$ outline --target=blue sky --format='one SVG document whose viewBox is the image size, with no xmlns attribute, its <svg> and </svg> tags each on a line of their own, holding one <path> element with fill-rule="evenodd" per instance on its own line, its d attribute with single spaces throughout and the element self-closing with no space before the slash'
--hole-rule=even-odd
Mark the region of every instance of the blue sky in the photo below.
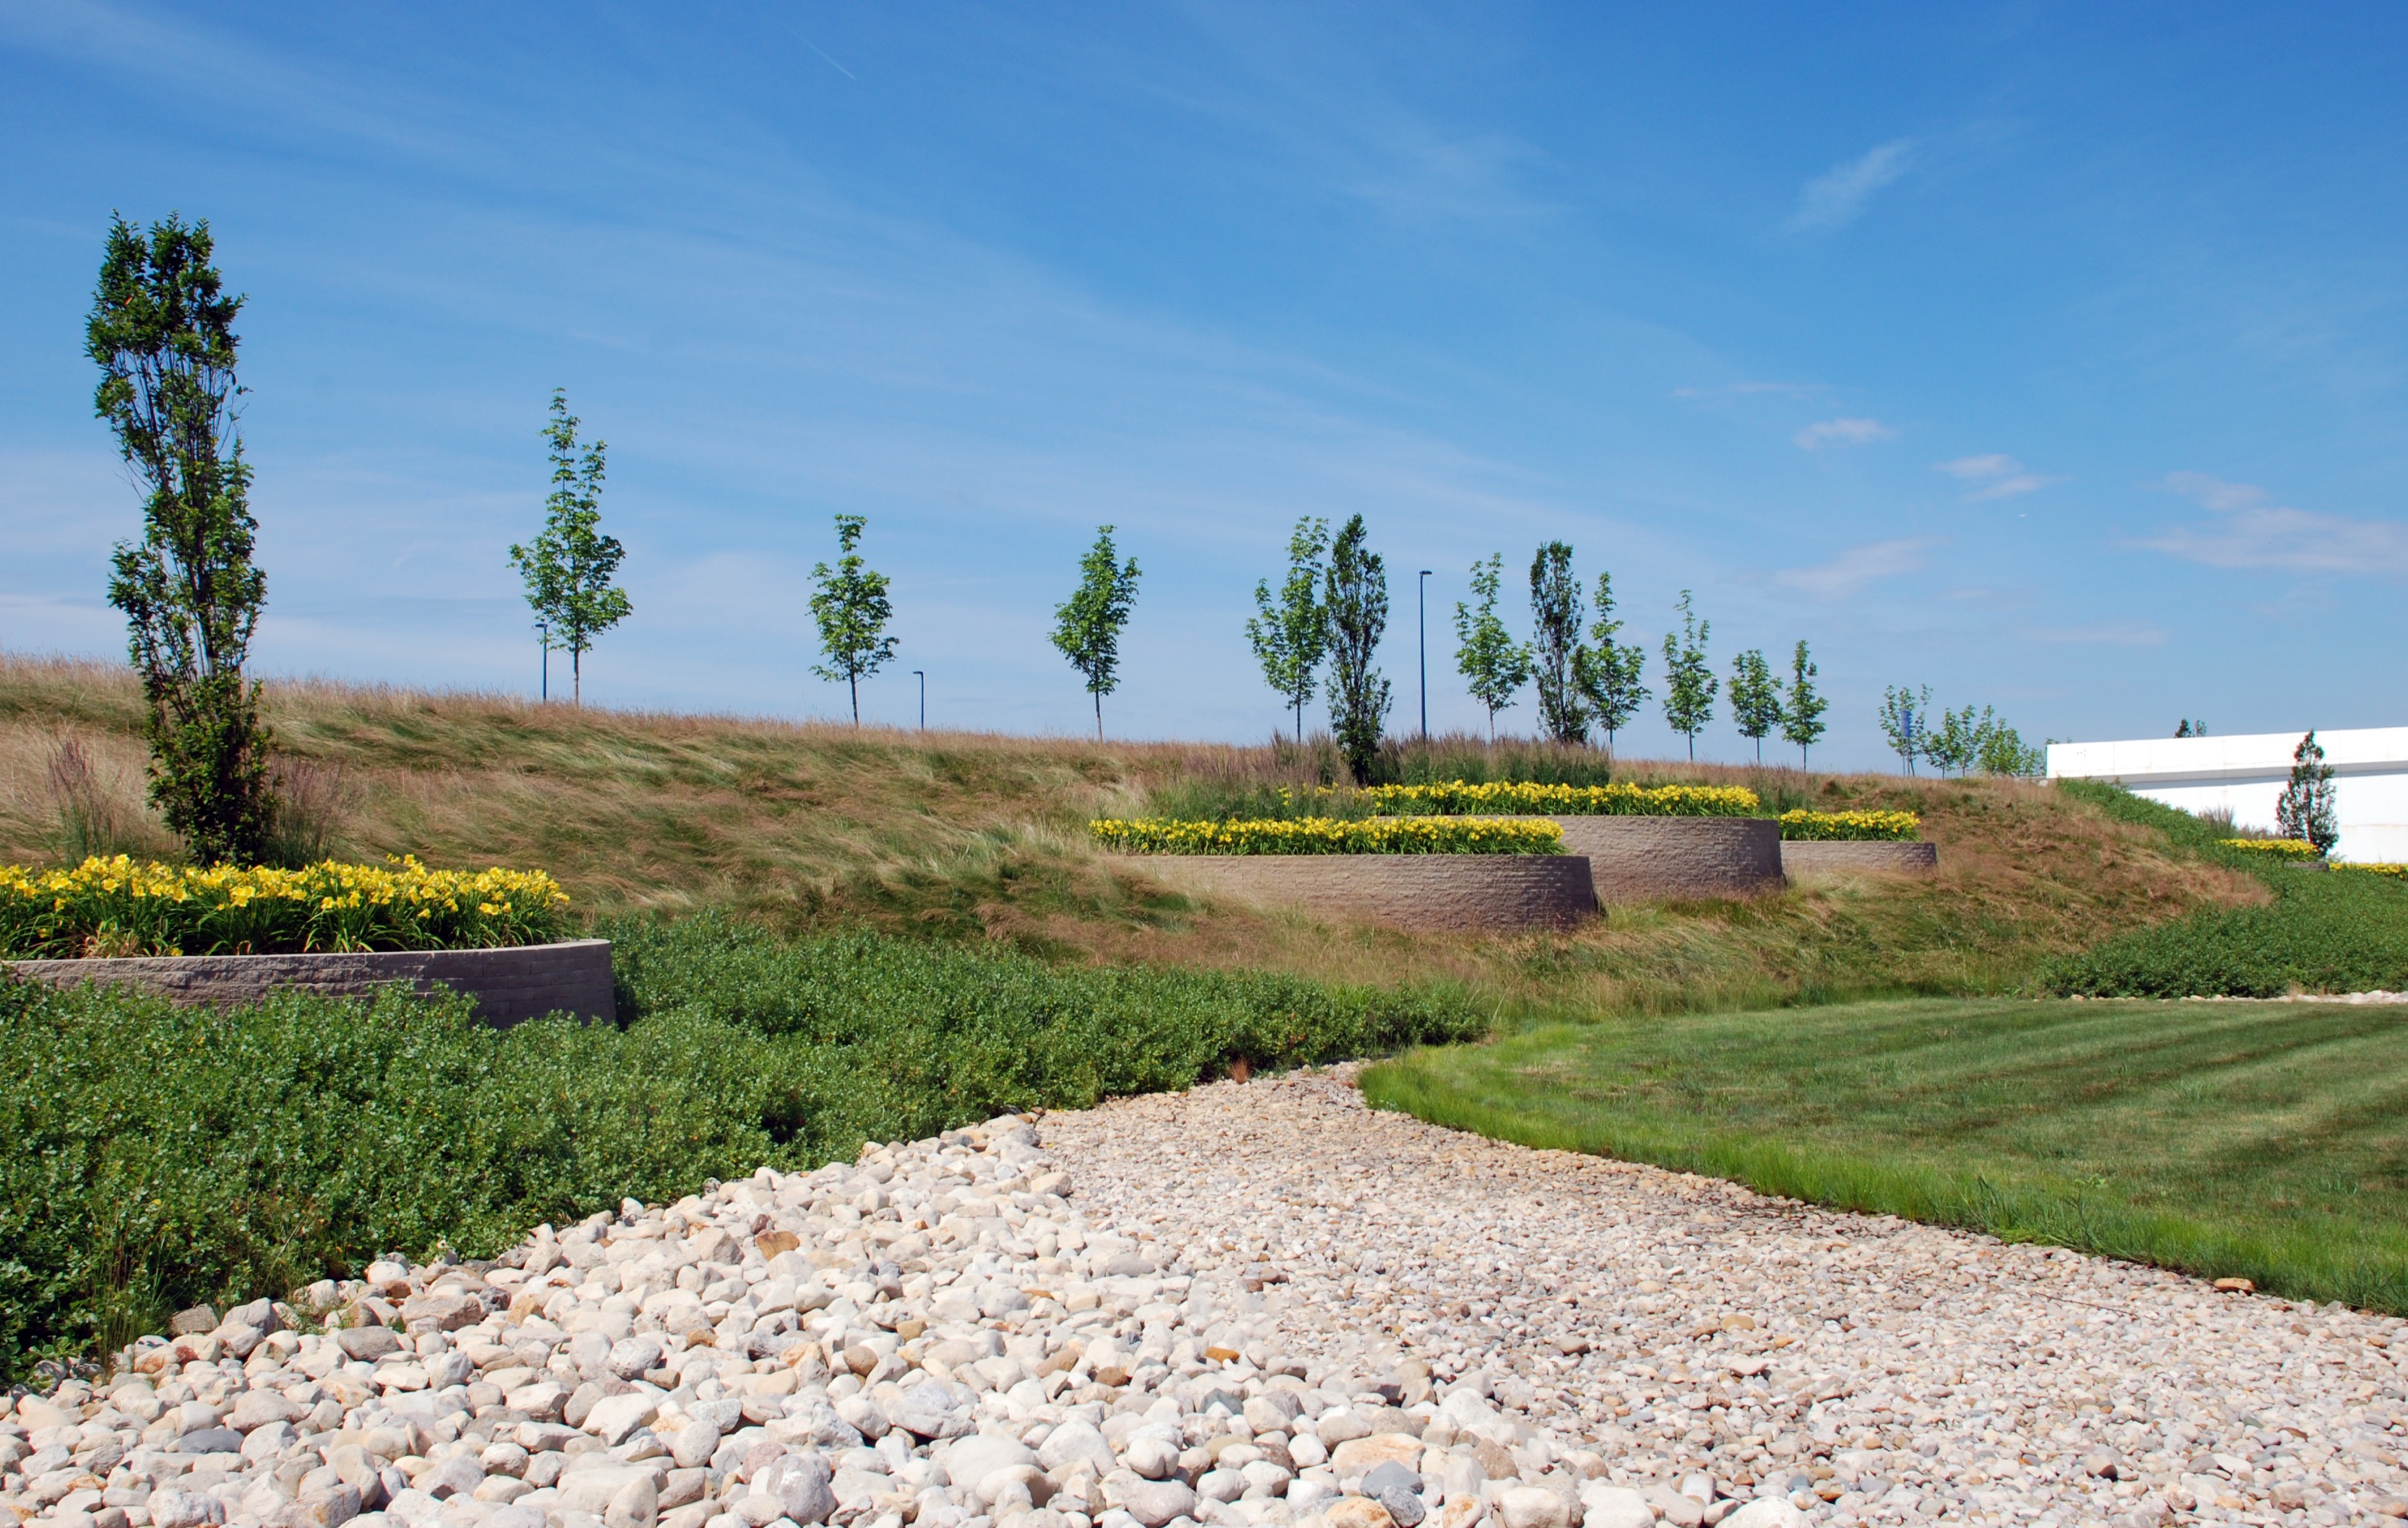
<svg viewBox="0 0 2408 1528">
<path fill-rule="evenodd" d="M 908 722 L 924 667 L 931 722 L 1031 732 L 1081 730 L 1087 701 L 1044 634 L 1096 524 L 1111 521 L 1144 575 L 1108 725 L 1118 735 L 1258 738 L 1281 717 L 1245 648 L 1241 625 L 1297 516 L 1365 514 L 1392 575 L 1396 725 L 1414 724 L 1413 572 L 1430 567 L 1432 725 L 1472 726 L 1447 621 L 1474 559 L 1569 540 L 1584 578 L 1610 568 L 1631 632 L 1653 642 L 1685 587 L 1713 623 L 1713 659 L 1812 641 L 1835 708 L 1823 763 L 1882 764 L 1873 711 L 1885 683 L 1995 706 L 2030 738 L 2153 735 L 2193 715 L 2221 733 L 2401 723 L 2408 556 L 2403 13 L 2386 7 L 156 7 L 1 3 L 0 647 L 116 653 L 122 627 L 101 599 L 108 551 L 139 512 L 92 407 L 80 332 L 108 214 L 207 216 L 244 309 L 245 429 L 272 604 L 256 649 L 265 671 L 531 691 L 537 649 L 504 548 L 534 533 L 547 482 L 538 429 L 553 385 L 611 446 L 605 522 L 626 541 L 634 618 L 590 656 L 588 696 L 610 705 L 833 716 L 843 692 L 813 678 L 807 581 L 839 510 L 869 517 L 866 553 L 894 578 L 901 659 L 864 692 L 871 719 Z M 1654 711 L 1624 750 L 1678 750 Z M 1700 753 L 1742 757 L 1723 707 Z"/>
</svg>

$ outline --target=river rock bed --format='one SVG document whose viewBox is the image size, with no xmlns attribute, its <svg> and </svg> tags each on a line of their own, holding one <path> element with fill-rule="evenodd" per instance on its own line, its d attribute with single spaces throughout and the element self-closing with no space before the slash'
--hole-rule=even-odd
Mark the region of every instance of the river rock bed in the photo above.
<svg viewBox="0 0 2408 1528">
<path fill-rule="evenodd" d="M 58 1528 L 1648 1528 L 1877 1521 L 2334 1523 L 2402 1514 L 2401 1321 L 2231 1293 L 2150 1270 L 1765 1199 L 1725 1184 L 1606 1161 L 1521 1150 L 1364 1109 L 1342 1069 L 1118 1102 L 1086 1113 L 999 1121 L 798 1176 L 771 1173 L 535 1235 L 494 1264 L 378 1263 L 364 1278 L 223 1313 L 197 1308 L 134 1349 L 132 1373 L 12 1400 L 0 1414 L 0 1513 Z"/>
</svg>

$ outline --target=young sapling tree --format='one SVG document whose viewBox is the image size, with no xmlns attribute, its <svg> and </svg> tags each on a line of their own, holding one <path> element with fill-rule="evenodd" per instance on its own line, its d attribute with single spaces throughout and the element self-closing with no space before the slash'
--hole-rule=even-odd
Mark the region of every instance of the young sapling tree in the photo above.
<svg viewBox="0 0 2408 1528">
<path fill-rule="evenodd" d="M 1531 675 L 1531 650 L 1513 640 L 1496 610 L 1501 589 L 1501 553 L 1472 565 L 1470 585 L 1475 604 L 1455 604 L 1455 621 L 1458 643 L 1455 664 L 1470 693 L 1487 710 L 1491 743 L 1495 737 L 1495 717 L 1499 710 L 1510 707 L 1514 696 Z"/>
<path fill-rule="evenodd" d="M 1267 580 L 1258 581 L 1254 593 L 1257 614 L 1246 622 L 1247 636 L 1268 682 L 1294 712 L 1297 740 L 1302 746 L 1302 708 L 1312 697 L 1316 673 L 1329 644 L 1328 610 L 1320 596 L 1323 575 L 1321 558 L 1328 544 L 1327 521 L 1302 516 L 1292 532 L 1288 549 L 1290 565 L 1276 600 Z"/>
<path fill-rule="evenodd" d="M 564 390 L 556 389 L 550 404 L 551 420 L 541 432 L 551 448 L 553 490 L 547 499 L 545 525 L 531 546 L 511 545 L 509 561 L 523 574 L 528 602 L 545 631 L 545 644 L 570 651 L 572 662 L 572 704 L 581 704 L 581 657 L 597 636 L 624 620 L 633 610 L 628 596 L 611 581 L 625 553 L 619 540 L 598 531 L 599 503 L 606 469 L 607 444 L 596 438 L 580 452 L 577 433 L 580 421 L 567 411 Z"/>
<path fill-rule="evenodd" d="M 1691 591 L 1684 590 L 1677 604 L 1684 629 L 1678 637 L 1668 631 L 1661 645 L 1666 666 L 1665 717 L 1671 729 L 1683 733 L 1688 741 L 1688 757 L 1694 762 L 1696 734 L 1711 721 L 1719 682 L 1706 657 L 1706 643 L 1710 635 L 1710 622 L 1698 621 L 1693 614 Z"/>
<path fill-rule="evenodd" d="M 1572 655 L 1574 681 L 1584 703 L 1598 724 L 1607 733 L 1607 749 L 1612 750 L 1617 731 L 1632 720 L 1652 693 L 1643 683 L 1645 650 L 1641 645 L 1619 643 L 1614 638 L 1625 623 L 1612 617 L 1614 604 L 1609 573 L 1599 573 L 1590 630 L 1591 645 L 1582 645 Z"/>
<path fill-rule="evenodd" d="M 1113 525 L 1101 525 L 1096 541 L 1081 561 L 1082 581 L 1068 601 L 1058 607 L 1052 641 L 1084 678 L 1086 691 L 1093 696 L 1098 741 L 1103 738 L 1100 699 L 1117 689 L 1118 640 L 1131 615 L 1140 571 L 1134 557 L 1121 564 L 1112 538 Z"/>
<path fill-rule="evenodd" d="M 1580 589 L 1572 569 L 1572 548 L 1561 540 L 1551 540 L 1539 548 L 1528 573 L 1534 634 L 1530 648 L 1530 672 L 1535 684 L 1541 724 L 1549 736 L 1558 743 L 1581 744 L 1586 741 L 1588 717 L 1574 678 L 1584 613 Z"/>
<path fill-rule="evenodd" d="M 2329 854 L 2339 841 L 2337 802 L 2333 770 L 2312 729 L 2298 746 L 2286 785 L 2278 802 L 2276 815 L 2278 832 L 2285 837 L 2311 843 L 2320 855 Z"/>
<path fill-rule="evenodd" d="M 1801 749 L 1801 769 L 1807 766 L 1810 747 L 1820 739 L 1827 730 L 1822 719 L 1829 705 L 1813 684 L 1819 670 L 1810 656 L 1808 643 L 1802 638 L 1797 643 L 1793 655 L 1792 673 L 1782 706 L 1780 726 L 1783 738 Z"/>
<path fill-rule="evenodd" d="M 868 569 L 857 550 L 867 519 L 859 515 L 838 514 L 834 517 L 841 554 L 833 571 L 825 562 L 815 564 L 811 577 L 815 592 L 809 602 L 826 663 L 813 665 L 811 672 L 825 680 L 848 683 L 853 725 L 860 726 L 858 682 L 873 675 L 896 655 L 896 640 L 883 632 L 892 616 L 888 576 Z"/>
<path fill-rule="evenodd" d="M 1754 741 L 1756 762 L 1761 764 L 1763 740 L 1780 722 L 1783 713 L 1780 686 L 1760 650 L 1748 650 L 1736 656 L 1727 690 L 1735 725 L 1742 735 Z"/>
</svg>

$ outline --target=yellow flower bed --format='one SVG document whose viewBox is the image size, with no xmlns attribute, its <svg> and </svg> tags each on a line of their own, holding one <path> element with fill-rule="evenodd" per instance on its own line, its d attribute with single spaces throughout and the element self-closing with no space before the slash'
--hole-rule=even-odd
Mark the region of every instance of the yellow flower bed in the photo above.
<svg viewBox="0 0 2408 1528">
<path fill-rule="evenodd" d="M 2225 847 L 2290 860 L 2312 860 L 2319 857 L 2318 851 L 2312 843 L 2294 839 L 2270 839 L 2232 838 L 2222 841 Z"/>
<path fill-rule="evenodd" d="M 2382 876 L 2401 879 L 2408 879 L 2408 864 L 2334 862 L 2332 865 L 2333 869 Z"/>
<path fill-rule="evenodd" d="M 1817 812 L 1799 809 L 1780 815 L 1781 837 L 1792 841 L 1914 841 L 1920 834 L 1920 819 L 1917 814 L 1899 810 L 1867 810 L 1830 812 Z"/>
<path fill-rule="evenodd" d="M 379 866 L 327 862 L 300 870 L 176 866 L 118 858 L 91 858 L 71 871 L 0 866 L 0 953 L 14 958 L 288 952 L 500 947 L 547 942 L 560 935 L 567 899 L 549 874 L 494 868 L 475 872 L 433 870 L 408 857 Z"/>
<path fill-rule="evenodd" d="M 1449 816 L 1469 814 L 1746 816 L 1758 810 L 1759 798 L 1744 788 L 1676 785 L 1647 787 L 1620 783 L 1588 787 L 1519 782 L 1476 783 L 1458 781 L 1444 784 L 1374 786 L 1363 791 L 1378 812 L 1395 815 L 1427 813 Z"/>
<path fill-rule="evenodd" d="M 1255 854 L 1560 854 L 1562 832 L 1555 823 L 1484 821 L 1426 817 L 1354 820 L 1319 819 L 1212 821 L 1096 820 L 1089 825 L 1098 843 L 1109 849 L 1136 853 L 1210 855 Z"/>
</svg>

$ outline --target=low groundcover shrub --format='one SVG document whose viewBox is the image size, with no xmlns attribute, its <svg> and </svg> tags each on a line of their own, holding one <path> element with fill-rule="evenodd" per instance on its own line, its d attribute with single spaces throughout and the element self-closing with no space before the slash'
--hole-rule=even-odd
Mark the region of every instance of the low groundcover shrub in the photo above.
<svg viewBox="0 0 2408 1528">
<path fill-rule="evenodd" d="M 1650 787 L 1622 783 L 1588 786 L 1518 782 L 1457 782 L 1437 784 L 1373 786 L 1363 791 L 1377 811 L 1397 815 L 1425 813 L 1441 815 L 1477 814 L 1747 816 L 1758 810 L 1761 802 L 1755 793 L 1744 788 L 1679 785 Z"/>
<path fill-rule="evenodd" d="M 1097 820 L 1089 825 L 1099 846 L 1125 852 L 1197 855 L 1400 854 L 1560 854 L 1562 830 L 1555 823 L 1464 819 L 1387 817 L 1359 820 L 1319 818 L 1225 821 L 1154 820 Z"/>
<path fill-rule="evenodd" d="M 0 865 L 0 957 L 23 958 L 493 948 L 549 942 L 560 936 L 568 899 L 547 873 L 495 868 L 476 872 L 433 870 L 408 858 L 380 867 L 328 862 L 301 869 L 175 866 L 121 857 L 88 859 L 72 870 L 39 870 Z"/>
<path fill-rule="evenodd" d="M 1800 809 L 1783 813 L 1778 819 L 1782 839 L 1791 841 L 1914 841 L 1920 835 L 1921 819 L 1916 813 L 1894 810 L 1871 810 L 1820 812 Z"/>
<path fill-rule="evenodd" d="M 1244 1060 L 1287 1066 L 1477 1036 L 1481 1015 L 1454 993 L 1340 989 L 1286 977 L 1133 968 L 1057 968 L 1021 954 L 851 935 L 787 943 L 751 926 L 710 915 L 677 923 L 609 924 L 624 992 L 624 1028 L 548 1019 L 499 1032 L 475 1023 L 464 1000 L 419 1001 L 394 990 L 366 1003 L 287 993 L 251 1007 L 181 1008 L 128 989 L 60 991 L 0 977 L 0 1384 L 22 1378 L 38 1357 L 113 1348 L 190 1304 L 284 1293 L 318 1278 L 352 1274 L 380 1250 L 492 1256 L 540 1221 L 565 1221 L 632 1198 L 663 1202 L 766 1164 L 794 1170 L 856 1154 L 863 1141 L 916 1138 L 1010 1109 L 1088 1107 L 1106 1095 L 1185 1086 Z"/>
</svg>

